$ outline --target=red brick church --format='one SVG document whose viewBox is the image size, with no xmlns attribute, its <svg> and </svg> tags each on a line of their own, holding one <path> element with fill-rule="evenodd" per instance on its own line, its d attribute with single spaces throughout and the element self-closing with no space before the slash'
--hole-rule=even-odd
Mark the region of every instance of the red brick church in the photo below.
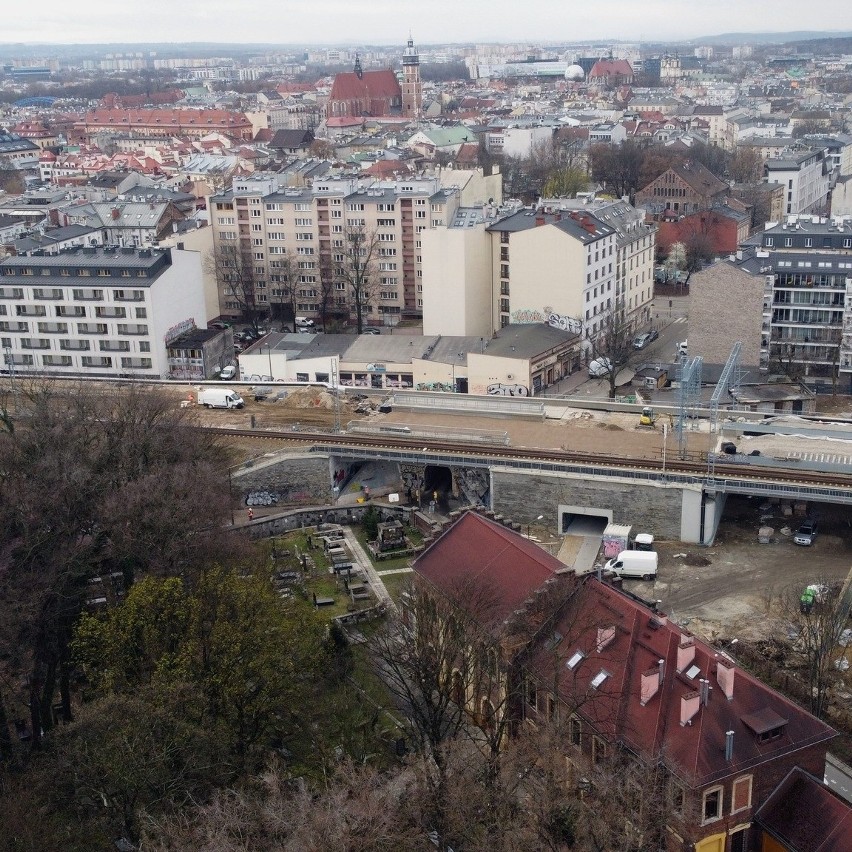
<svg viewBox="0 0 852 852">
<path fill-rule="evenodd" d="M 363 72 L 357 55 L 354 70 L 336 75 L 326 107 L 326 118 L 368 116 L 377 117 L 401 114 L 402 102 L 402 90 L 395 72 L 390 69 Z"/>
</svg>

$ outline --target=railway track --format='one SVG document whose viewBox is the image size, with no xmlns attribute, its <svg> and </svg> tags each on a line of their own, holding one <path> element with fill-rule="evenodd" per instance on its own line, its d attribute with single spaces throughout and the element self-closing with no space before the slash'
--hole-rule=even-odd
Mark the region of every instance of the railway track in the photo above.
<svg viewBox="0 0 852 852">
<path fill-rule="evenodd" d="M 480 459 L 486 458 L 555 464 L 559 463 L 635 471 L 678 474 L 703 479 L 732 479 L 779 482 L 789 485 L 825 487 L 852 488 L 852 475 L 761 467 L 750 467 L 746 464 L 727 464 L 716 462 L 709 474 L 706 459 L 702 462 L 668 458 L 664 467 L 662 459 L 615 456 L 601 453 L 575 452 L 558 448 L 533 448 L 475 444 L 470 445 L 426 439 L 391 436 L 348 435 L 343 433 L 244 430 L 240 429 L 200 427 L 215 434 L 285 443 L 361 447 L 366 449 L 407 450 L 420 455 L 428 454 L 462 456 Z"/>
</svg>

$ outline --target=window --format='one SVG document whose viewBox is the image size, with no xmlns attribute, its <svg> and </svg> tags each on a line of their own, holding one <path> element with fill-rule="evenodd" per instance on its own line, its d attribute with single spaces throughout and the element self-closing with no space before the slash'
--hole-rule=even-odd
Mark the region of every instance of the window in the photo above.
<svg viewBox="0 0 852 852">
<path fill-rule="evenodd" d="M 591 686 L 595 689 L 599 689 L 610 675 L 608 671 L 602 669 L 591 681 Z"/>
<path fill-rule="evenodd" d="M 572 716 L 569 721 L 569 740 L 571 744 L 577 747 L 580 747 L 582 743 L 582 722 L 578 717 Z"/>
<path fill-rule="evenodd" d="M 595 765 L 600 763 L 607 757 L 607 744 L 602 738 L 596 735 L 592 735 L 592 761 Z"/>
<path fill-rule="evenodd" d="M 703 797 L 702 816 L 702 825 L 721 818 L 722 813 L 723 787 L 715 787 L 705 792 Z"/>
<path fill-rule="evenodd" d="M 538 706 L 538 696 L 537 687 L 534 681 L 528 679 L 527 684 L 527 704 L 532 708 L 537 710 Z"/>
<path fill-rule="evenodd" d="M 686 797 L 686 791 L 681 785 L 672 779 L 670 779 L 668 792 L 669 796 L 669 802 L 671 809 L 674 813 L 681 814 L 685 813 Z"/>
<path fill-rule="evenodd" d="M 748 847 L 746 842 L 747 838 L 748 828 L 743 829 L 732 833 L 730 837 L 730 852 L 746 852 Z"/>
<path fill-rule="evenodd" d="M 733 814 L 751 807 L 752 783 L 752 776 L 748 775 L 737 779 L 734 781 L 732 793 L 731 812 Z"/>
<path fill-rule="evenodd" d="M 585 655 L 582 651 L 578 650 L 566 661 L 566 667 L 573 670 L 580 662 L 584 659 Z"/>
</svg>

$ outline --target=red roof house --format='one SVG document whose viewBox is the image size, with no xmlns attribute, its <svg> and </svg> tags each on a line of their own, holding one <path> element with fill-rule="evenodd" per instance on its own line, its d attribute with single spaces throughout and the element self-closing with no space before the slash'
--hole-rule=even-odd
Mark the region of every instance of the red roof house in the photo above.
<svg viewBox="0 0 852 852">
<path fill-rule="evenodd" d="M 459 588 L 485 587 L 493 599 L 485 625 L 498 642 L 504 674 L 501 690 L 520 699 L 504 702 L 505 712 L 517 714 L 516 726 L 527 720 L 537 726 L 556 718 L 570 721 L 562 751 L 579 778 L 587 776 L 608 756 L 628 756 L 644 767 L 665 767 L 665 798 L 677 803 L 665 815 L 668 848 L 693 852 L 727 852 L 757 849 L 751 827 L 756 811 L 773 796 L 794 767 L 821 778 L 828 744 L 835 734 L 831 728 L 745 671 L 730 657 L 691 634 L 649 604 L 589 575 L 580 578 L 533 542 L 494 521 L 468 511 L 413 562 L 414 572 L 438 593 L 450 596 Z M 472 718 L 488 696 L 470 696 Z M 591 790 L 604 806 L 607 790 Z"/>
</svg>

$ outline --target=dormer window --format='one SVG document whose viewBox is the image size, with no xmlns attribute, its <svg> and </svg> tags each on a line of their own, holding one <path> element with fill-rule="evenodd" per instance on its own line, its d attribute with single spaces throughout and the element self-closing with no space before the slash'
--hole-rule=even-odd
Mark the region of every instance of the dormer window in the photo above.
<svg viewBox="0 0 852 852">
<path fill-rule="evenodd" d="M 755 712 L 741 717 L 741 721 L 755 734 L 759 744 L 763 744 L 780 739 L 784 734 L 788 720 L 778 714 L 770 708 L 764 708 Z"/>
</svg>

